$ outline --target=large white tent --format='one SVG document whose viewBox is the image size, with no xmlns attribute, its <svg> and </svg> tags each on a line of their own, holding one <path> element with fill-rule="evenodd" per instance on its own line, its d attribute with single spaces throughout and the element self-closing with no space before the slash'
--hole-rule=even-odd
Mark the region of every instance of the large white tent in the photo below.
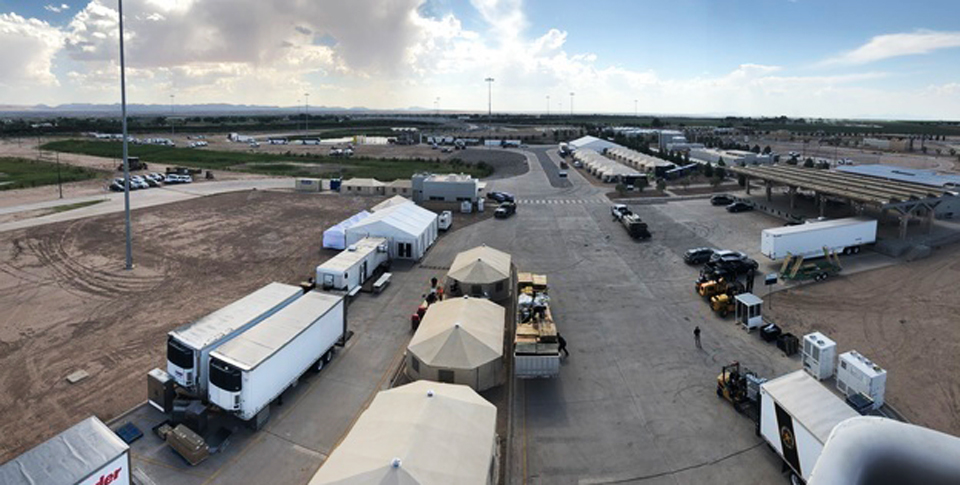
<svg viewBox="0 0 960 485">
<path fill-rule="evenodd" d="M 322 248 L 337 249 L 342 250 L 346 248 L 346 230 L 356 224 L 370 215 L 370 212 L 364 210 L 337 224 L 324 231 L 322 238 Z"/>
<path fill-rule="evenodd" d="M 308 485 L 349 484 L 353 485 L 400 484 L 446 485 L 450 484 L 491 485 L 497 482 L 496 465 L 496 407 L 465 386 L 420 381 L 378 393 L 369 406 L 361 415 L 343 442 L 334 450 L 311 480 Z"/>
<path fill-rule="evenodd" d="M 484 296 L 497 301 L 504 299 L 510 295 L 511 286 L 510 281 L 512 270 L 511 266 L 512 262 L 511 255 L 493 248 L 483 245 L 459 253 L 454 260 L 447 275 L 448 283 L 451 287 L 455 284 L 458 291 L 450 291 L 449 294 L 465 294 L 476 297 Z"/>
<path fill-rule="evenodd" d="M 502 383 L 505 312 L 504 307 L 483 299 L 462 297 L 446 299 L 430 306 L 408 347 L 406 373 L 412 379 L 422 379 L 468 385 L 479 392 Z"/>
<path fill-rule="evenodd" d="M 419 260 L 436 240 L 438 233 L 438 215 L 413 203 L 402 203 L 379 209 L 367 217 L 346 229 L 346 244 L 351 245 L 366 237 L 382 237 L 388 241 L 388 249 L 391 259 L 408 259 Z"/>
</svg>

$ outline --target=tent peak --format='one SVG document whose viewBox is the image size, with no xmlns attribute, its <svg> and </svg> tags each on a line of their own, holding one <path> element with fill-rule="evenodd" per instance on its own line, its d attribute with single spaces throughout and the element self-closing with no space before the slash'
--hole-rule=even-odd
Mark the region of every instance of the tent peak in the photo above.
<svg viewBox="0 0 960 485">
<path fill-rule="evenodd" d="M 394 468 L 400 468 L 402 463 L 402 460 L 398 457 L 396 457 L 391 460 L 391 467 Z"/>
<path fill-rule="evenodd" d="M 427 397 L 434 397 L 435 393 L 436 392 L 432 389 L 429 389 L 427 392 Z"/>
</svg>

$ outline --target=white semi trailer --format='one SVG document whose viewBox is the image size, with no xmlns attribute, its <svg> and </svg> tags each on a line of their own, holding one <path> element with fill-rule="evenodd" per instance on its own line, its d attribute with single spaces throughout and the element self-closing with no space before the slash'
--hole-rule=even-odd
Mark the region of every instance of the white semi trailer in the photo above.
<svg viewBox="0 0 960 485">
<path fill-rule="evenodd" d="M 851 407 L 804 371 L 800 370 L 760 384 L 760 435 L 776 451 L 797 477 L 808 480 L 828 438 L 835 427 L 845 420 L 860 416 Z"/>
<path fill-rule="evenodd" d="M 257 417 L 254 427 L 259 428 L 269 416 L 270 403 L 295 383 L 309 369 L 315 366 L 318 370 L 331 360 L 336 344 L 346 332 L 344 300 L 342 296 L 315 291 L 311 291 L 257 325 L 212 352 L 210 360 L 210 380 L 208 396 L 210 402 L 246 421 Z"/>
<path fill-rule="evenodd" d="M 823 248 L 845 254 L 858 253 L 863 245 L 876 243 L 877 223 L 876 219 L 861 218 L 857 217 L 807 223 L 801 225 L 772 228 L 763 230 L 761 236 L 761 253 L 773 260 L 779 260 L 789 255 L 807 258 L 824 256 Z"/>
<path fill-rule="evenodd" d="M 167 347 L 167 372 L 179 386 L 190 393 L 200 397 L 206 397 L 209 378 L 207 373 L 210 352 L 263 320 L 302 296 L 303 291 L 300 287 L 274 282 L 196 321 L 169 332 Z"/>
</svg>

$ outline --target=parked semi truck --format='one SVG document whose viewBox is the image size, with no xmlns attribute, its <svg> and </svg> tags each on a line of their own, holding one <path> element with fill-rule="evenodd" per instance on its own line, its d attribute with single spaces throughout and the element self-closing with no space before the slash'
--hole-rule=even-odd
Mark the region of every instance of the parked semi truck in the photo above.
<svg viewBox="0 0 960 485">
<path fill-rule="evenodd" d="M 529 378 L 555 377 L 559 374 L 560 358 L 558 332 L 550 310 L 546 276 L 527 273 L 518 273 L 518 313 L 514 345 L 514 373 L 516 377 Z"/>
<path fill-rule="evenodd" d="M 175 383 L 189 393 L 199 397 L 206 397 L 209 378 L 207 372 L 211 352 L 223 344 L 262 321 L 300 297 L 304 293 L 300 287 L 274 282 L 196 321 L 169 332 L 167 347 L 167 372 L 173 379 Z"/>
<path fill-rule="evenodd" d="M 861 218 L 857 217 L 831 220 L 762 230 L 761 238 L 761 253 L 773 260 L 779 260 L 789 255 L 807 258 L 823 256 L 825 246 L 829 252 L 852 254 L 859 253 L 862 246 L 876 242 L 877 224 L 876 219 Z"/>
<path fill-rule="evenodd" d="M 760 384 L 760 435 L 779 455 L 796 476 L 804 481 L 808 480 L 828 438 L 835 427 L 845 420 L 860 416 L 851 407 L 803 370 L 800 370 Z"/>
<path fill-rule="evenodd" d="M 208 396 L 211 403 L 247 421 L 257 418 L 252 426 L 259 429 L 269 416 L 270 404 L 312 367 L 319 370 L 332 359 L 334 347 L 347 332 L 343 296 L 311 291 L 210 353 L 210 379 Z"/>
</svg>

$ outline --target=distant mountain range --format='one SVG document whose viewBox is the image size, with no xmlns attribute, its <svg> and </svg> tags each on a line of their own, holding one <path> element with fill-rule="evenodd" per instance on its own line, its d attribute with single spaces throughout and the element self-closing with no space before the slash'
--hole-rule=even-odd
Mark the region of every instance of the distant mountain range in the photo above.
<svg viewBox="0 0 960 485">
<path fill-rule="evenodd" d="M 104 104 L 73 103 L 54 106 L 40 104 L 31 106 L 19 105 L 0 105 L 0 113 L 23 116 L 54 116 L 59 115 L 72 116 L 85 115 L 89 116 L 118 115 L 121 109 L 119 104 Z M 278 106 L 212 103 L 204 104 L 174 105 L 174 116 L 222 114 L 224 115 L 235 114 L 301 113 L 304 106 Z M 364 107 L 309 106 L 310 113 L 323 113 L 366 114 L 399 112 L 403 113 L 427 111 L 425 108 L 415 107 L 393 110 L 374 110 Z M 127 114 L 138 115 L 149 115 L 168 116 L 171 111 L 170 105 L 154 104 L 127 104 Z"/>
</svg>

